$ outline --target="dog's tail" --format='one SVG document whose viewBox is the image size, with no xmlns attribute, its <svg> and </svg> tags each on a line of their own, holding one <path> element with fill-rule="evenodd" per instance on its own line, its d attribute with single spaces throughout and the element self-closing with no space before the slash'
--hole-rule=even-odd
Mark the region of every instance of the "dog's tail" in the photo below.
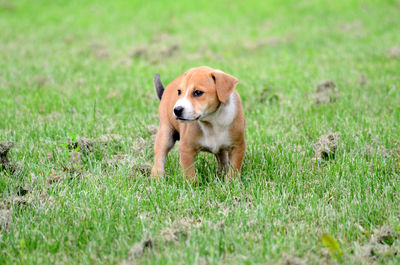
<svg viewBox="0 0 400 265">
<path fill-rule="evenodd" d="M 157 95 L 159 99 L 160 101 L 164 92 L 164 87 L 161 81 L 160 76 L 157 72 L 154 77 L 154 85 Z"/>
</svg>

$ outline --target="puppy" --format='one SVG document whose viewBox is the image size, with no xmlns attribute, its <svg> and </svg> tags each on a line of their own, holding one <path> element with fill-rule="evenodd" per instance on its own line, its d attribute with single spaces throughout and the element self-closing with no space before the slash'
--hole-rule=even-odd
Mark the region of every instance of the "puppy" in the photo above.
<svg viewBox="0 0 400 265">
<path fill-rule="evenodd" d="M 166 156 L 177 140 L 180 140 L 179 148 L 181 165 L 184 175 L 192 181 L 196 182 L 194 163 L 196 155 L 201 151 L 211 152 L 215 155 L 221 169 L 228 173 L 229 177 L 236 177 L 236 173 L 240 173 L 246 146 L 245 137 L 245 120 L 240 97 L 235 88 L 238 82 L 236 78 L 221 71 L 204 66 L 193 68 L 177 78 L 164 89 L 158 73 L 154 78 L 154 84 L 158 96 L 161 101 L 159 107 L 159 117 L 160 121 L 154 147 L 155 155 L 154 165 L 152 169 L 152 177 L 158 177 L 163 175 Z"/>
</svg>

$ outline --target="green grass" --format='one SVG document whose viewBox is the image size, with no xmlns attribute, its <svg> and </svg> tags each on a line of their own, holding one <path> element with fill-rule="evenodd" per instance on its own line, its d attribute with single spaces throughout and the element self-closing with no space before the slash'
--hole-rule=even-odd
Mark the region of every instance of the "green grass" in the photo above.
<svg viewBox="0 0 400 265">
<path fill-rule="evenodd" d="M 384 226 L 394 230 L 400 226 L 400 57 L 388 58 L 388 49 L 400 46 L 400 1 L 198 1 L 46 1 L 0 0 L 0 141 L 13 141 L 15 145 L 8 157 L 19 165 L 16 173 L 0 172 L 0 208 L 11 213 L 11 221 L 0 230 L 0 264 L 116 264 L 125 262 L 152 264 L 274 264 L 295 256 L 310 264 L 332 263 L 361 264 L 373 262 L 357 254 L 374 240 L 374 234 Z M 153 145 L 148 125 L 156 125 L 158 101 L 152 85 L 153 74 L 159 72 L 164 83 L 170 82 L 187 69 L 198 65 L 207 65 L 237 76 L 240 82 L 237 88 L 242 98 L 246 117 L 246 138 L 248 145 L 241 177 L 227 184 L 215 174 L 216 162 L 210 154 L 199 154 L 196 164 L 200 185 L 196 189 L 181 179 L 177 148 L 171 152 L 166 165 L 166 177 L 160 181 L 151 180 L 146 170 L 132 170 L 132 164 L 152 163 Z M 330 132 L 340 132 L 340 139 L 335 158 L 320 164 L 313 162 L 314 145 L 319 137 Z M 337 84 L 340 96 L 335 103 L 313 105 L 316 85 L 329 78 Z M 93 139 L 106 134 L 116 134 L 121 138 L 108 145 L 95 145 L 91 151 L 69 149 L 67 142 L 81 136 Z M 378 264 L 399 264 L 400 239 L 395 237 L 387 253 L 374 255 Z M 340 245 L 343 255 L 335 255 L 321 239 L 326 232 Z M 110 165 L 112 155 L 126 155 L 129 162 Z M 151 245 L 144 252 L 129 250 L 140 248 L 140 243 L 150 239 Z M 29 187 L 29 194 L 17 197 L 21 187 Z M 83 154 L 77 162 L 71 161 L 76 151 Z M 15 199 L 28 199 L 26 205 L 18 204 Z M 59 181 L 47 183 L 58 175 Z M 360 82 L 361 76 L 366 76 L 366 82 Z"/>
</svg>

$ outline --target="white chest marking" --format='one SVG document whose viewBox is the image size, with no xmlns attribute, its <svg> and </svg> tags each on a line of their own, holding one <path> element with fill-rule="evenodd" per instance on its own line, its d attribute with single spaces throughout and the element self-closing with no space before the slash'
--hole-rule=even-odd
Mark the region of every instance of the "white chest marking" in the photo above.
<svg viewBox="0 0 400 265">
<path fill-rule="evenodd" d="M 227 103 L 221 106 L 216 112 L 202 120 L 210 123 L 206 125 L 199 122 L 200 127 L 203 133 L 203 135 L 199 142 L 200 146 L 208 150 L 213 153 L 217 153 L 221 148 L 228 147 L 232 144 L 230 134 L 230 126 L 236 116 L 236 108 L 235 95 L 236 94 L 232 93 Z"/>
<path fill-rule="evenodd" d="M 221 130 L 221 128 L 206 128 L 202 130 L 204 135 L 200 141 L 200 145 L 205 149 L 213 153 L 218 153 L 219 150 L 223 147 L 229 147 L 231 144 L 230 136 L 228 127 L 226 130 Z"/>
</svg>

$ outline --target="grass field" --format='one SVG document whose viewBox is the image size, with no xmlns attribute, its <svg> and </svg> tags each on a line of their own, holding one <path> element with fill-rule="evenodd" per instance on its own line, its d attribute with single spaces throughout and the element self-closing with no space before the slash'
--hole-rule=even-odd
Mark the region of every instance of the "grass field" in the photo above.
<svg viewBox="0 0 400 265">
<path fill-rule="evenodd" d="M 4 150 L 0 163 L 0 264 L 363 264 L 400 264 L 400 1 L 290 1 L 46 1 L 0 0 L 0 142 L 14 144 L 7 157 Z M 152 84 L 153 74 L 158 72 L 166 85 L 187 69 L 206 64 L 236 76 L 240 81 L 237 89 L 242 98 L 245 112 L 247 148 L 242 175 L 237 179 L 225 184 L 223 176 L 216 175 L 216 161 L 212 155 L 202 153 L 195 162 L 200 185 L 196 188 L 181 180 L 177 147 L 173 149 L 167 161 L 165 178 L 160 181 L 151 180 L 148 173 L 153 159 L 154 127 L 158 124 L 157 109 L 159 103 Z M 314 159 L 318 138 L 332 132 L 338 147 L 325 158 Z M 316 93 L 317 84 L 331 79 L 338 88 Z"/>
</svg>

